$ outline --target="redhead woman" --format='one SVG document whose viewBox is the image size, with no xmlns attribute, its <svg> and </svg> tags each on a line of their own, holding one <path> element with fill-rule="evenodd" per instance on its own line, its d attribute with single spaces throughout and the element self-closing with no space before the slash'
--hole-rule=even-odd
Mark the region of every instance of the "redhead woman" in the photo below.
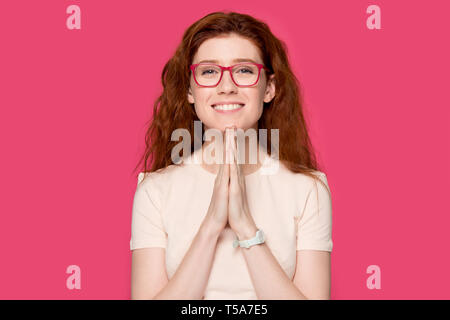
<svg viewBox="0 0 450 320">
<path fill-rule="evenodd" d="M 189 27 L 175 53 L 164 67 L 162 76 L 163 92 L 154 105 L 153 116 L 146 135 L 146 149 L 138 165 L 140 171 L 133 203 L 130 246 L 132 252 L 131 299 L 330 299 L 332 235 L 332 205 L 326 174 L 318 168 L 304 118 L 298 82 L 290 67 L 284 43 L 275 37 L 265 23 L 245 14 L 216 12 L 204 17 Z M 181 161 L 174 161 L 173 155 L 179 142 L 172 138 L 178 129 L 188 134 L 188 147 L 181 150 Z M 247 135 L 240 140 L 238 132 L 255 132 L 267 129 L 267 136 L 256 135 L 257 143 Z M 212 139 L 207 139 L 207 132 L 219 133 Z M 195 130 L 199 123 L 202 134 Z"/>
</svg>

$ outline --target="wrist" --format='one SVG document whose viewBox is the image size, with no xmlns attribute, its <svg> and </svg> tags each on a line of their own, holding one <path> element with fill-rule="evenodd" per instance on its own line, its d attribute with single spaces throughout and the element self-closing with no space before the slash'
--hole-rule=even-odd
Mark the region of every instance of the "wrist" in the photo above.
<svg viewBox="0 0 450 320">
<path fill-rule="evenodd" d="M 222 229 L 218 228 L 218 227 L 214 222 L 207 218 L 206 218 L 201 225 L 199 229 L 199 232 L 202 237 L 207 239 L 211 241 L 213 240 L 217 240 L 221 233 Z"/>
<path fill-rule="evenodd" d="M 239 241 L 246 240 L 253 238 L 255 236 L 258 229 L 254 223 L 248 223 L 244 225 L 241 228 L 235 232 L 237 237 L 238 237 Z"/>
</svg>

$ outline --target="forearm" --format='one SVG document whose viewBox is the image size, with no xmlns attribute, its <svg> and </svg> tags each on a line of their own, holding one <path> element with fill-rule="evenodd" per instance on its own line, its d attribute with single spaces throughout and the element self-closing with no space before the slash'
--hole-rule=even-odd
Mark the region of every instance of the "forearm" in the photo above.
<svg viewBox="0 0 450 320">
<path fill-rule="evenodd" d="M 185 300 L 183 299 L 193 300 L 202 299 L 204 294 L 209 277 L 219 234 L 211 230 L 210 226 L 206 220 L 202 224 L 192 242 L 177 270 L 167 284 L 153 299 L 172 300 Z"/>
<path fill-rule="evenodd" d="M 255 289 L 258 299 L 267 300 L 291 300 L 293 299 L 304 300 L 308 299 L 295 285 L 288 277 L 265 242 L 248 248 L 239 248 L 243 253 L 251 279 Z M 238 235 L 240 239 L 247 239 L 251 238 L 255 235 L 257 228 L 252 226 L 253 227 L 248 227 Z"/>
</svg>

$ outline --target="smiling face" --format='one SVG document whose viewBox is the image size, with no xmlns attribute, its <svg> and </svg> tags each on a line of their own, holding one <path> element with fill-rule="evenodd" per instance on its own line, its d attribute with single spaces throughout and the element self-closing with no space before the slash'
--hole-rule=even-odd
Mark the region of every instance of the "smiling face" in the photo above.
<svg viewBox="0 0 450 320">
<path fill-rule="evenodd" d="M 205 126 L 206 130 L 212 128 L 224 131 L 227 126 L 235 126 L 244 130 L 251 128 L 258 129 L 257 125 L 263 111 L 263 102 L 269 103 L 275 95 L 275 86 L 272 74 L 269 80 L 266 73 L 262 68 L 258 83 L 250 87 L 239 87 L 232 81 L 230 72 L 224 71 L 223 76 L 219 84 L 215 87 L 201 87 L 196 84 L 191 71 L 188 99 L 189 103 L 194 104 L 196 114 Z M 258 47 L 253 44 L 250 40 L 235 34 L 231 34 L 213 38 L 206 40 L 201 44 L 193 58 L 192 64 L 200 63 L 205 60 L 212 61 L 216 64 L 227 67 L 238 63 L 245 59 L 261 64 L 263 64 Z M 227 102 L 243 104 L 243 107 L 233 110 L 225 110 L 233 106 L 228 106 L 216 108 L 213 105 L 225 103 Z"/>
</svg>

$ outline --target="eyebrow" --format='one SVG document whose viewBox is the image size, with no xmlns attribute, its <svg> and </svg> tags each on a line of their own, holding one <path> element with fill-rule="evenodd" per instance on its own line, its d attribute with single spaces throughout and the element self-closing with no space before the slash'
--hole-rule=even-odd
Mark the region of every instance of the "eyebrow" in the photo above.
<svg viewBox="0 0 450 320">
<path fill-rule="evenodd" d="M 248 58 L 238 58 L 233 60 L 232 59 L 232 63 L 247 62 L 259 63 L 252 59 Z M 220 62 L 217 60 L 203 60 L 197 63 L 214 63 L 218 64 Z"/>
</svg>

